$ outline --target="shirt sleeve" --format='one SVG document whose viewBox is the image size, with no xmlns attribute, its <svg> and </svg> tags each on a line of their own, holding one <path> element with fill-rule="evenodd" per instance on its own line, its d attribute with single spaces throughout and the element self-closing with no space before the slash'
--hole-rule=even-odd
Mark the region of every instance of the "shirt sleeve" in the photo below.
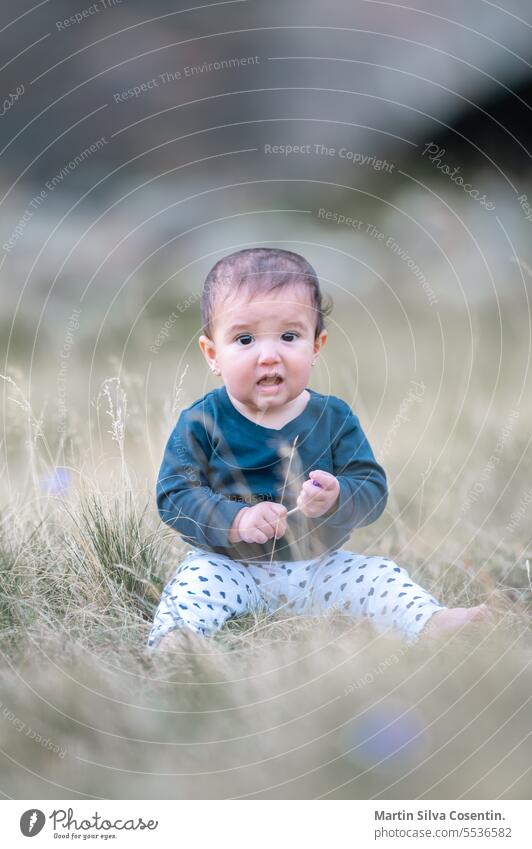
<svg viewBox="0 0 532 849">
<path fill-rule="evenodd" d="M 213 492 L 209 485 L 207 474 L 210 452 L 209 438 L 203 421 L 194 421 L 187 411 L 183 411 L 167 443 L 156 486 L 157 505 L 161 519 L 183 536 L 186 541 L 201 548 L 223 548 L 229 546 L 228 534 L 235 517 L 242 508 L 241 504 Z"/>
<path fill-rule="evenodd" d="M 377 462 L 359 421 L 347 405 L 343 405 L 337 422 L 338 429 L 332 445 L 333 465 L 333 473 L 339 481 L 340 491 L 337 506 L 322 518 L 327 526 L 344 528 L 350 531 L 356 527 L 368 525 L 377 520 L 385 508 L 388 496 L 387 480 L 384 470 Z"/>
</svg>

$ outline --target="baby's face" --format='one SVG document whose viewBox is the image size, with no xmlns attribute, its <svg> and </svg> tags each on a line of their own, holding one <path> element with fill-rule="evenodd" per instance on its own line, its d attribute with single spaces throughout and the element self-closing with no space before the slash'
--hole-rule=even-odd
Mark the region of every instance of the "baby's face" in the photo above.
<svg viewBox="0 0 532 849">
<path fill-rule="evenodd" d="M 269 409 L 279 409 L 301 395 L 308 383 L 311 367 L 327 337 L 325 329 L 315 340 L 316 314 L 310 303 L 310 296 L 305 286 L 295 284 L 275 291 L 253 295 L 244 287 L 234 295 L 220 298 L 215 309 L 212 340 L 205 336 L 200 337 L 200 346 L 211 368 L 221 376 L 230 395 L 253 412 Z"/>
</svg>

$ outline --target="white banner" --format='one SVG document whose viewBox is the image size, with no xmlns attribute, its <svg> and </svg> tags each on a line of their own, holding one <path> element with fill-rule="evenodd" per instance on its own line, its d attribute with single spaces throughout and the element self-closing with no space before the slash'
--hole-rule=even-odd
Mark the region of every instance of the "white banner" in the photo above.
<svg viewBox="0 0 532 849">
<path fill-rule="evenodd" d="M 527 803 L 522 801 L 369 801 L 357 800 L 335 801 L 212 801 L 190 800 L 38 801 L 10 801 L 2 802 L 1 813 L 3 845 L 11 847 L 25 845 L 35 837 L 35 848 L 61 845 L 65 842 L 96 845 L 107 844 L 125 846 L 214 846 L 218 849 L 233 848 L 241 843 L 256 849 L 283 849 L 288 846 L 345 848 L 362 849 L 369 846 L 384 847 L 469 847 L 482 846 L 527 849 L 531 846 L 530 827 L 526 813 Z"/>
</svg>

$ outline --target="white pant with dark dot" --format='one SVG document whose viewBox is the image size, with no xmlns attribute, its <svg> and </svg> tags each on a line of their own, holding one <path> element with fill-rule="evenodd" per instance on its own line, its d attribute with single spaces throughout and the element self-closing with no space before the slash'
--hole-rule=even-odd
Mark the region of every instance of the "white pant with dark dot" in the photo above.
<svg viewBox="0 0 532 849">
<path fill-rule="evenodd" d="M 205 635 L 215 632 L 230 618 L 261 609 L 315 615 L 334 606 L 348 615 L 369 618 L 378 631 L 400 632 L 408 642 L 415 639 L 433 613 L 444 608 L 431 595 L 409 578 L 408 572 L 393 561 L 379 556 L 369 556 L 338 550 L 313 560 L 264 563 L 257 561 L 234 561 L 224 556 L 196 548 L 190 550 L 163 591 L 148 640 L 148 647 L 156 648 L 162 636 L 177 628 L 184 628 Z"/>
</svg>

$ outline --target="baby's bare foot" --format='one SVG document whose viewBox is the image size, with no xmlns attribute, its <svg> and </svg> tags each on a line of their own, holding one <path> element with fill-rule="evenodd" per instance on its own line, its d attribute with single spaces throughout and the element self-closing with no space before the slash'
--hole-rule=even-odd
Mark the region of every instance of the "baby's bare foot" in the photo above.
<svg viewBox="0 0 532 849">
<path fill-rule="evenodd" d="M 493 618 L 491 611 L 485 603 L 478 606 L 469 608 L 450 608 L 441 610 L 434 613 L 422 630 L 422 636 L 436 637 L 446 632 L 451 631 L 458 630 L 470 623 L 474 621 L 488 620 Z"/>
</svg>

